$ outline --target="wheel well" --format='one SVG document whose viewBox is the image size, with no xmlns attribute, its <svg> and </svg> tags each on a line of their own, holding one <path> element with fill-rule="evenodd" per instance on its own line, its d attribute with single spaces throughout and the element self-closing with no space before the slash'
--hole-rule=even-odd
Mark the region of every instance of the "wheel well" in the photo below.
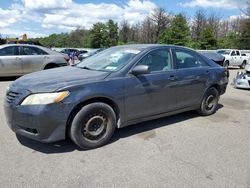
<svg viewBox="0 0 250 188">
<path fill-rule="evenodd" d="M 102 102 L 108 105 L 114 110 L 116 117 L 117 121 L 118 121 L 120 113 L 120 112 L 119 108 L 115 102 L 110 99 L 103 97 L 97 97 L 99 98 L 95 98 L 89 99 L 80 103 L 74 107 L 74 108 L 71 112 L 68 118 L 66 126 L 66 137 L 69 130 L 74 117 L 75 117 L 75 116 L 83 106 L 96 102 Z"/>
<path fill-rule="evenodd" d="M 58 65 L 54 63 L 49 63 L 44 67 L 44 69 L 55 68 L 53 67 L 58 67 Z"/>
<path fill-rule="evenodd" d="M 215 87 L 214 88 L 220 93 L 221 93 L 221 89 L 219 85 L 217 84 L 213 84 L 215 85 L 211 85 L 209 88 Z"/>
</svg>

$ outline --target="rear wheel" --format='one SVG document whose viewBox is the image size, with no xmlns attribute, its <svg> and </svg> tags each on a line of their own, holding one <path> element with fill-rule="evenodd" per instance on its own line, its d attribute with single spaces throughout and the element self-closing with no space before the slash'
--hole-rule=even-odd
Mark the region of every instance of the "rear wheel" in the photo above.
<svg viewBox="0 0 250 188">
<path fill-rule="evenodd" d="M 212 114 L 215 113 L 216 109 L 217 109 L 219 97 L 219 93 L 217 89 L 213 87 L 212 87 L 208 89 L 205 94 L 202 100 L 200 108 L 198 111 L 199 114 L 203 116 L 207 116 Z"/>
<path fill-rule="evenodd" d="M 243 61 L 243 62 L 240 66 L 241 69 L 245 69 L 246 65 L 246 61 Z"/>
<path fill-rule="evenodd" d="M 103 145 L 107 143 L 112 136 L 115 130 L 116 124 L 116 117 L 115 113 L 112 108 L 108 105 L 104 103 L 99 102 L 95 102 L 87 105 L 82 108 L 75 116 L 72 122 L 70 130 L 70 136 L 73 142 L 81 148 L 84 149 L 90 149 L 98 147 Z"/>
</svg>

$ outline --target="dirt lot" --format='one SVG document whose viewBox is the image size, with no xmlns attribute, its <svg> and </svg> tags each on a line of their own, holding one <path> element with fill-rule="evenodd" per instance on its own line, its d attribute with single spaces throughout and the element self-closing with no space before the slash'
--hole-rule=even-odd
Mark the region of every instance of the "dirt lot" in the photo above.
<svg viewBox="0 0 250 188">
<path fill-rule="evenodd" d="M 101 148 L 83 152 L 68 140 L 51 144 L 42 144 L 16 135 L 7 127 L 3 111 L 3 104 L 5 89 L 11 81 L 1 80 L 0 85 L 0 168 L 0 187 L 114 187 L 220 187 L 250 187 L 250 90 L 241 90 L 235 89 L 229 84 L 226 94 L 221 97 L 219 109 L 215 114 L 209 117 L 201 117 L 193 112 L 185 113 L 124 128 L 117 131 L 111 143 Z M 231 80 L 238 70 L 232 69 L 230 72 Z"/>
</svg>

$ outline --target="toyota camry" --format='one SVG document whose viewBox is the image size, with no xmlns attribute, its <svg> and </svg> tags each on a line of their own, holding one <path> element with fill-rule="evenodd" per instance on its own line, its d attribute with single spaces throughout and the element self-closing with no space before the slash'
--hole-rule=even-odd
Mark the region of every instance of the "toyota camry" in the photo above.
<svg viewBox="0 0 250 188">
<path fill-rule="evenodd" d="M 227 71 L 222 67 L 200 54 L 191 49 L 177 46 L 163 45 L 143 45 L 128 45 L 112 47 L 86 59 L 74 66 L 47 70 L 29 74 L 22 77 L 13 82 L 7 89 L 5 103 L 5 112 L 9 127 L 17 134 L 43 142 L 52 142 L 65 139 L 68 135 L 76 145 L 82 148 L 87 149 L 95 148 L 105 144 L 110 140 L 116 128 L 121 128 L 133 124 L 195 109 L 200 114 L 204 116 L 210 115 L 216 112 L 220 95 L 225 93 L 228 82 Z"/>
</svg>

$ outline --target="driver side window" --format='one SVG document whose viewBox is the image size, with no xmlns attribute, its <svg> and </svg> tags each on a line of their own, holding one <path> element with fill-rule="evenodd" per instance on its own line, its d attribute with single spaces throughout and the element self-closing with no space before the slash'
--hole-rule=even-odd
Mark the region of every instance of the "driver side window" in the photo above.
<svg viewBox="0 0 250 188">
<path fill-rule="evenodd" d="M 150 73 L 151 72 L 165 71 L 172 70 L 172 60 L 170 55 L 170 51 L 167 49 L 159 49 L 150 52 L 141 59 L 137 65 L 145 65 L 149 66 Z"/>
</svg>

